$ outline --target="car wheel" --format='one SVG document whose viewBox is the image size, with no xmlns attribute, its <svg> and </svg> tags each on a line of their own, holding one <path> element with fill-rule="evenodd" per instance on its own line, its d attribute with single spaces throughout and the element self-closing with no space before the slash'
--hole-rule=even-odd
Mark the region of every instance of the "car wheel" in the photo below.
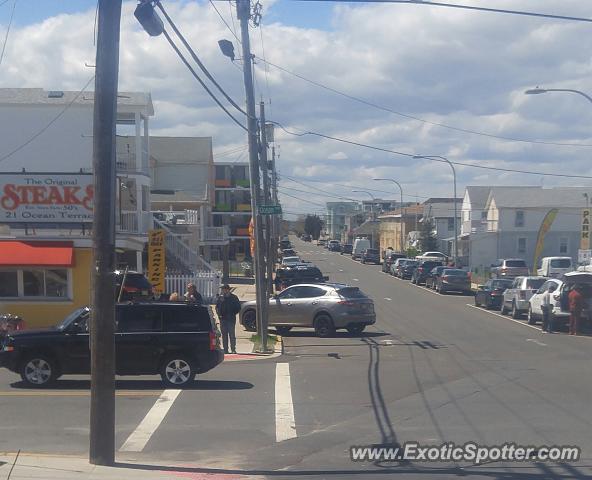
<svg viewBox="0 0 592 480">
<path fill-rule="evenodd" d="M 500 313 L 501 315 L 505 315 L 507 313 L 507 309 L 506 308 L 504 299 L 501 300 Z"/>
<path fill-rule="evenodd" d="M 291 326 L 276 326 L 275 328 L 277 333 L 282 336 L 287 334 L 288 333 L 289 333 L 292 328 Z"/>
<path fill-rule="evenodd" d="M 332 319 L 328 315 L 324 314 L 320 314 L 315 318 L 314 325 L 315 332 L 318 336 L 323 338 L 330 337 L 334 336 L 335 332 L 335 328 Z"/>
<path fill-rule="evenodd" d="M 192 383 L 195 377 L 195 370 L 191 360 L 182 354 L 168 357 L 163 363 L 161 370 L 161 377 L 163 382 L 167 387 L 178 388 L 182 388 Z"/>
<path fill-rule="evenodd" d="M 530 304 L 529 305 L 528 309 L 527 318 L 528 324 L 533 325 L 537 322 L 536 321 L 535 317 L 532 312 L 532 308 Z"/>
<path fill-rule="evenodd" d="M 346 327 L 347 331 L 352 335 L 357 335 L 361 334 L 364 330 L 366 326 L 367 325 L 361 324 L 353 324 L 355 325 L 350 325 Z"/>
<path fill-rule="evenodd" d="M 516 303 L 514 301 L 512 304 L 511 317 L 514 319 L 518 319 L 521 317 L 521 313 L 519 311 L 516 307 Z"/>
<path fill-rule="evenodd" d="M 256 316 L 256 312 L 253 310 L 247 310 L 243 315 L 243 325 L 246 331 L 253 332 L 257 330 Z"/>
<path fill-rule="evenodd" d="M 22 380 L 28 387 L 41 388 L 46 387 L 55 381 L 59 375 L 57 365 L 51 357 L 43 354 L 33 354 L 26 357 L 21 364 L 20 373 Z"/>
</svg>

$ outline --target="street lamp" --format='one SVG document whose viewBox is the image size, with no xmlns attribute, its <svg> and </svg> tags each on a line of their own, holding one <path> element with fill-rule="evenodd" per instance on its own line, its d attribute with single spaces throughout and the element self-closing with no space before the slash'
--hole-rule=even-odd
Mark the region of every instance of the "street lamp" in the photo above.
<svg viewBox="0 0 592 480">
<path fill-rule="evenodd" d="M 373 218 L 373 203 L 375 199 L 374 195 L 368 191 L 364 190 L 352 190 L 353 193 L 364 193 L 368 194 L 371 198 L 372 199 L 371 208 L 371 215 Z"/>
<path fill-rule="evenodd" d="M 375 178 L 374 181 L 388 181 L 394 183 L 399 187 L 400 191 L 400 210 L 401 214 L 400 229 L 400 253 L 405 251 L 404 247 L 403 232 L 403 190 L 401 184 L 397 181 L 393 179 L 387 178 Z"/>
<path fill-rule="evenodd" d="M 537 87 L 534 89 L 530 89 L 523 92 L 527 95 L 535 95 L 542 94 L 550 92 L 563 92 L 574 93 L 579 95 L 585 98 L 592 103 L 592 97 L 589 95 L 579 90 L 571 89 L 553 89 L 555 88 L 548 89 L 544 89 Z"/>
<path fill-rule="evenodd" d="M 454 227 L 453 248 L 454 262 L 456 268 L 457 266 L 458 251 L 457 244 L 457 238 L 458 234 L 457 225 L 457 188 L 456 173 L 453 163 L 445 157 L 437 155 L 414 155 L 413 158 L 416 159 L 426 159 L 439 160 L 448 163 L 452 170 L 453 174 L 453 186 L 454 218 Z"/>
</svg>

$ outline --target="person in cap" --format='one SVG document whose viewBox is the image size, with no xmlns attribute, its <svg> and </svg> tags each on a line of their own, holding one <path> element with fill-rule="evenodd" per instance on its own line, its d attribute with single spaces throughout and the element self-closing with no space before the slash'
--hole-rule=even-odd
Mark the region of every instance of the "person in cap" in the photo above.
<svg viewBox="0 0 592 480">
<path fill-rule="evenodd" d="M 227 284 L 222 285 L 222 294 L 218 296 L 216 304 L 216 310 L 220 323 L 224 352 L 229 354 L 229 342 L 230 344 L 230 353 L 236 353 L 236 336 L 235 332 L 236 324 L 236 315 L 241 311 L 241 305 L 238 297 L 231 292 L 231 287 Z"/>
</svg>

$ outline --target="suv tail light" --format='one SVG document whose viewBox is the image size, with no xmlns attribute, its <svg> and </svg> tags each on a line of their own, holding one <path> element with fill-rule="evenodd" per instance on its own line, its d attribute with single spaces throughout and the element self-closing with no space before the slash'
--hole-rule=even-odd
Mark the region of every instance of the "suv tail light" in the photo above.
<svg viewBox="0 0 592 480">
<path fill-rule="evenodd" d="M 209 349 L 212 351 L 216 350 L 217 346 L 217 340 L 216 333 L 211 331 L 209 333 Z"/>
</svg>

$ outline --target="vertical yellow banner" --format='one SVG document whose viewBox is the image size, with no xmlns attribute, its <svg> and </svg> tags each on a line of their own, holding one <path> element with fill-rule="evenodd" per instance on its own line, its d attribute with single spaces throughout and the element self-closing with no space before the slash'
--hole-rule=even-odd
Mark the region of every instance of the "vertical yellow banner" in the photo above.
<svg viewBox="0 0 592 480">
<path fill-rule="evenodd" d="M 159 230 L 150 230 L 148 233 L 148 266 L 147 273 L 148 279 L 152 285 L 155 294 L 162 294 L 165 289 L 165 272 L 166 268 L 165 253 L 165 234 L 164 230 L 157 229 Z"/>
<path fill-rule="evenodd" d="M 591 210 L 587 208 L 582 210 L 581 223 L 580 250 L 590 250 L 590 214 Z"/>
<path fill-rule="evenodd" d="M 541 255 L 543 250 L 545 237 L 552 225 L 558 213 L 558 209 L 551 209 L 546 215 L 543 220 L 539 229 L 533 262 L 533 272 L 537 273 L 536 272 L 538 261 Z"/>
</svg>

